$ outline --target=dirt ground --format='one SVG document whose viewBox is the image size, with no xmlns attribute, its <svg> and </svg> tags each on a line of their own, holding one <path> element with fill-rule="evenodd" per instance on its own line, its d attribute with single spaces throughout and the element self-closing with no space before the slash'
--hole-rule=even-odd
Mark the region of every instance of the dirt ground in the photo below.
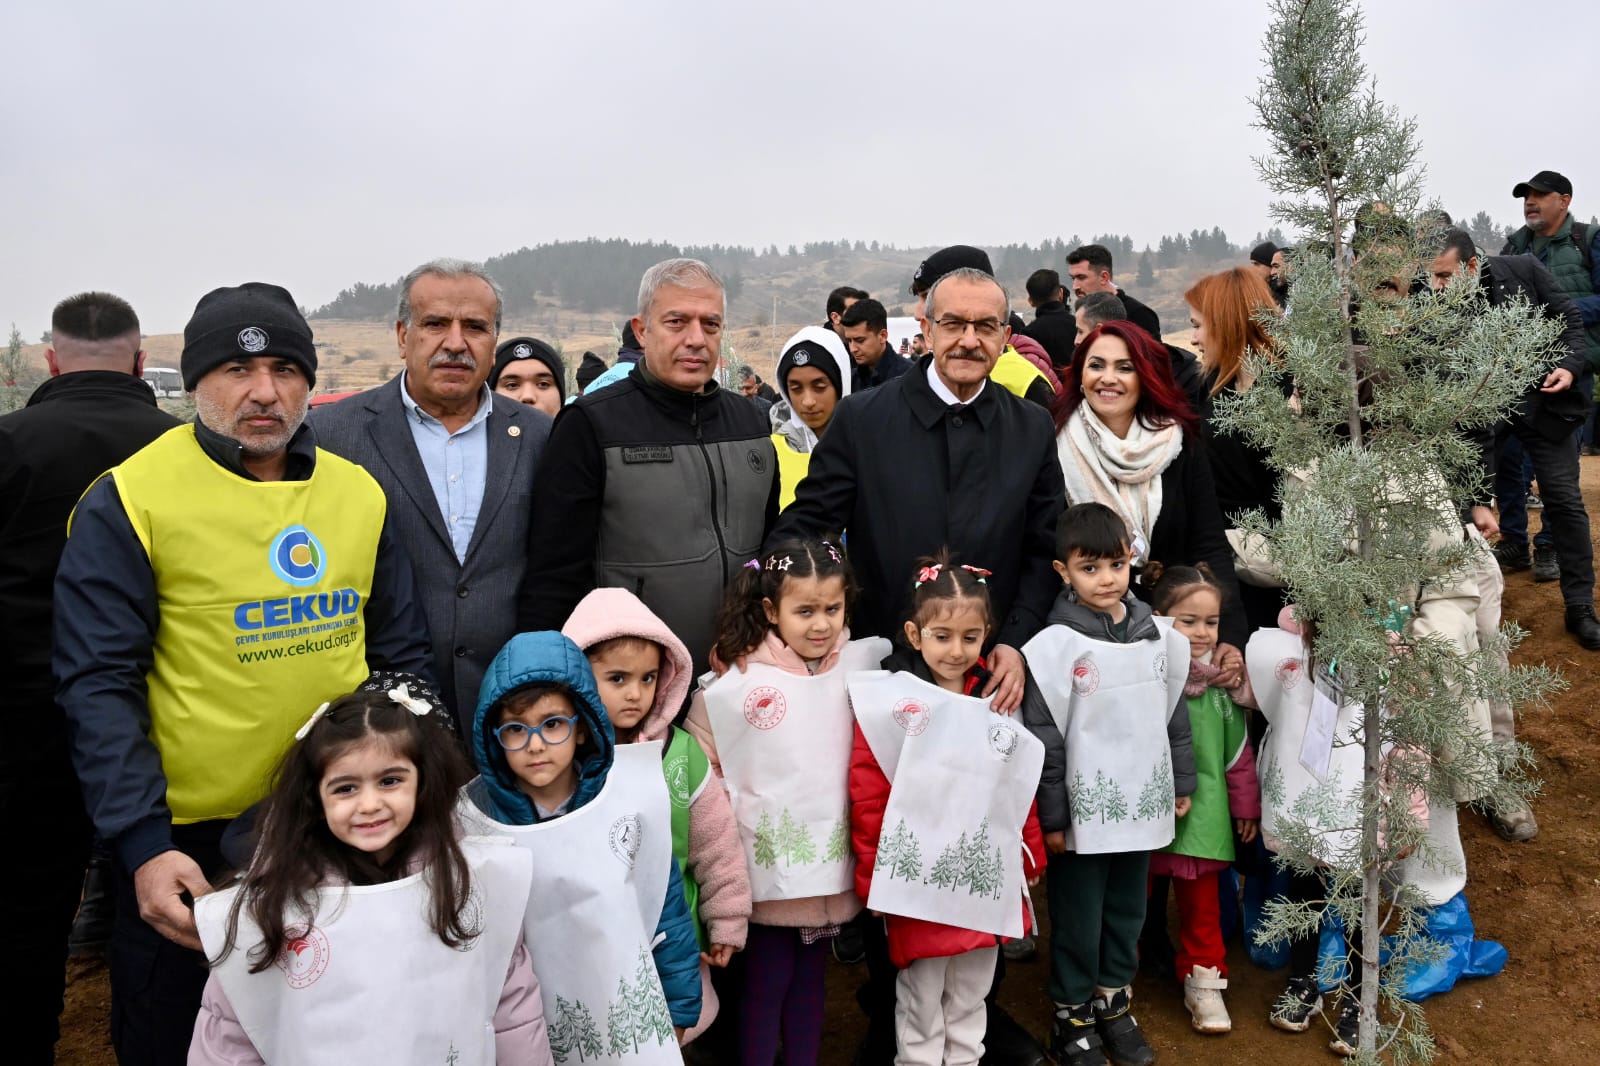
<svg viewBox="0 0 1600 1066">
<path fill-rule="evenodd" d="M 1600 1061 L 1600 962 L 1592 945 L 1600 935 L 1600 826 L 1590 813 L 1600 793 L 1600 757 L 1590 716 L 1600 696 L 1600 655 L 1581 650 L 1565 633 L 1558 584 L 1534 584 L 1528 572 L 1507 577 L 1506 614 L 1531 632 L 1516 658 L 1557 665 L 1571 685 L 1547 710 L 1530 711 L 1519 726 L 1520 735 L 1536 750 L 1545 787 L 1534 805 L 1542 829 L 1536 841 L 1521 845 L 1502 842 L 1479 816 L 1464 811 L 1460 822 L 1469 869 L 1468 895 L 1479 938 L 1497 940 L 1508 948 L 1510 960 L 1499 976 L 1461 983 L 1451 992 L 1423 1004 L 1439 1045 L 1439 1063 L 1539 1063 L 1543 1066 L 1591 1066 Z M 1269 1006 L 1281 990 L 1285 974 L 1253 967 L 1237 943 L 1230 948 L 1231 986 L 1226 995 L 1236 1029 L 1230 1035 L 1206 1038 L 1192 1032 L 1179 987 L 1141 978 L 1135 992 L 1135 1011 L 1161 1061 L 1205 1063 L 1209 1066 L 1294 1066 L 1335 1061 L 1316 1029 L 1297 1036 L 1274 1030 L 1265 1021 Z M 103 963 L 72 961 L 57 1062 L 66 1066 L 107 1066 L 115 1061 L 106 1038 L 110 996 Z M 833 966 L 828 977 L 828 1021 L 823 1060 L 828 1065 L 848 1063 L 863 1026 L 852 996 L 865 968 Z M 1047 964 L 1041 961 L 1011 965 L 1001 999 L 1018 1019 L 1040 1036 L 1048 1032 L 1049 1010 L 1043 991 Z M 1600 457 L 1583 461 L 1583 484 L 1591 515 L 1600 514 Z M 1041 916 L 1045 910 L 1041 885 L 1036 899 Z"/>
</svg>

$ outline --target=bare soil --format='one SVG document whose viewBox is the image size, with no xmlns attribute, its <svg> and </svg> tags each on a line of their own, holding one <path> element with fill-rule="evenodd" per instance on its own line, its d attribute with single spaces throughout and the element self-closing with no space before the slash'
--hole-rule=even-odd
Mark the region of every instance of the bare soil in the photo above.
<svg viewBox="0 0 1600 1066">
<path fill-rule="evenodd" d="M 1517 619 L 1530 635 L 1516 654 L 1517 661 L 1552 663 L 1564 673 L 1570 687 L 1547 708 L 1530 710 L 1519 725 L 1520 735 L 1536 750 L 1545 786 L 1534 806 L 1542 829 L 1534 842 L 1516 845 L 1502 841 L 1480 816 L 1463 811 L 1461 827 L 1469 868 L 1468 895 L 1479 937 L 1505 944 L 1511 958 L 1500 976 L 1463 983 L 1423 1005 L 1439 1045 L 1439 1063 L 1538 1063 L 1542 1066 L 1592 1066 L 1600 1061 L 1600 961 L 1593 946 L 1600 935 L 1600 824 L 1590 815 L 1600 792 L 1600 756 L 1591 717 L 1600 694 L 1600 653 L 1585 652 L 1565 632 L 1558 584 L 1534 584 L 1527 572 L 1507 576 L 1506 617 Z M 1272 1029 L 1265 1020 L 1286 975 L 1253 967 L 1238 943 L 1230 947 L 1231 985 L 1226 995 L 1235 1028 L 1231 1035 L 1207 1037 L 1192 1033 L 1179 986 L 1141 978 L 1135 987 L 1136 1012 L 1162 1062 L 1194 1062 L 1217 1066 L 1292 1066 L 1332 1062 L 1324 1031 L 1292 1035 Z M 69 1066 L 108 1066 L 115 1061 L 108 1042 L 109 991 L 103 963 L 72 962 L 57 1062 Z M 852 996 L 865 968 L 833 966 L 829 974 L 828 1022 L 823 1059 L 827 1064 L 847 1064 L 864 1026 Z M 1001 999 L 1019 1020 L 1041 1037 L 1048 1033 L 1049 1007 L 1043 991 L 1047 963 L 1012 964 Z M 1600 458 L 1583 460 L 1583 485 L 1591 516 L 1600 513 Z M 1045 910 L 1041 886 L 1037 900 L 1041 917 Z"/>
</svg>

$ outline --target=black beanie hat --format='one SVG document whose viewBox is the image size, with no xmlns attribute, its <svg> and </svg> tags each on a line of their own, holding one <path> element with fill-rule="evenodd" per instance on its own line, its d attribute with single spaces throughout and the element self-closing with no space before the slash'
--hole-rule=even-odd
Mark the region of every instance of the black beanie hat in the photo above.
<svg viewBox="0 0 1600 1066">
<path fill-rule="evenodd" d="M 511 362 L 528 359 L 538 359 L 548 367 L 554 379 L 561 401 L 565 403 L 565 364 L 559 354 L 545 342 L 532 337 L 523 336 L 512 338 L 503 342 L 497 347 L 493 369 L 487 380 L 489 387 L 494 390 L 505 367 Z"/>
<path fill-rule="evenodd" d="M 264 356 L 285 358 L 299 365 L 311 386 L 315 384 L 317 360 L 312 331 L 288 290 L 270 283 L 249 282 L 239 286 L 214 289 L 201 298 L 184 330 L 184 345 L 179 362 L 184 389 L 192 392 L 201 378 L 214 369 L 234 359 Z"/>
<path fill-rule="evenodd" d="M 987 253 L 980 248 L 964 245 L 955 245 L 938 250 L 920 264 L 911 282 L 910 294 L 915 296 L 927 293 L 940 278 L 959 269 L 967 268 L 976 269 L 992 277 L 994 273 Z"/>
<path fill-rule="evenodd" d="M 810 340 L 803 340 L 791 345 L 781 356 L 775 374 L 783 393 L 787 396 L 787 378 L 790 371 L 796 367 L 810 366 L 823 372 L 834 386 L 836 397 L 843 397 L 845 392 L 839 366 L 834 356 L 820 343 Z"/>
<path fill-rule="evenodd" d="M 575 374 L 575 379 L 580 389 L 586 390 L 590 384 L 604 374 L 608 368 L 605 362 L 594 353 L 586 351 Z"/>
<path fill-rule="evenodd" d="M 1252 248 L 1249 255 L 1251 262 L 1264 266 L 1271 266 L 1272 260 L 1276 253 L 1282 250 L 1269 240 L 1259 244 Z"/>
</svg>

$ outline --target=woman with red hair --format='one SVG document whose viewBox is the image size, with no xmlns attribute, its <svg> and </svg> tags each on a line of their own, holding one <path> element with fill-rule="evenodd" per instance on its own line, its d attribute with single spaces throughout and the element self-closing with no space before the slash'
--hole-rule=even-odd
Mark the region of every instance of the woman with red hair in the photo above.
<svg viewBox="0 0 1600 1066">
<path fill-rule="evenodd" d="M 1200 421 L 1172 376 L 1169 353 L 1145 331 L 1128 321 L 1111 321 L 1097 327 L 1078 344 L 1054 408 L 1058 455 L 1065 479 L 1068 505 L 1099 501 L 1119 513 L 1129 528 L 1136 569 L 1155 559 L 1165 566 L 1208 564 L 1225 593 L 1215 664 L 1234 685 L 1243 669 L 1242 647 L 1247 633 L 1230 549 L 1209 463 L 1199 436 Z M 1145 599 L 1149 592 L 1140 585 L 1133 590 Z"/>
<path fill-rule="evenodd" d="M 1221 432 L 1214 424 L 1209 402 L 1220 396 L 1246 392 L 1255 382 L 1245 363 L 1248 354 L 1255 353 L 1271 357 L 1274 345 L 1259 316 L 1278 313 L 1272 293 L 1257 271 L 1245 266 L 1204 276 L 1184 294 L 1189 305 L 1194 347 L 1199 351 L 1208 403 L 1200 415 L 1220 509 L 1228 526 L 1235 525 L 1237 514 L 1260 508 L 1270 520 L 1277 520 L 1282 512 L 1278 499 L 1279 475 L 1267 465 L 1265 452 L 1234 434 Z M 1282 589 L 1243 585 L 1242 604 L 1250 630 L 1273 626 L 1285 601 Z"/>
</svg>

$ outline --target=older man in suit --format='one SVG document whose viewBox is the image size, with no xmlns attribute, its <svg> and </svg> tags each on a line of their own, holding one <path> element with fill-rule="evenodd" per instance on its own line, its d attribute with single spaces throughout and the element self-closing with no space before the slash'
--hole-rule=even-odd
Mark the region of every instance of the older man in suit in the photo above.
<svg viewBox="0 0 1600 1066">
<path fill-rule="evenodd" d="M 492 369 L 502 310 L 501 290 L 479 265 L 441 258 L 418 267 L 402 280 L 396 325 L 397 342 L 406 369 L 382 387 L 319 410 L 311 420 L 321 446 L 366 468 L 385 490 L 393 526 L 410 557 L 427 618 L 441 694 L 469 735 L 482 675 L 499 647 L 515 632 L 516 596 L 525 570 L 533 478 L 552 420 L 536 409 L 491 392 L 485 382 Z"/>
</svg>

